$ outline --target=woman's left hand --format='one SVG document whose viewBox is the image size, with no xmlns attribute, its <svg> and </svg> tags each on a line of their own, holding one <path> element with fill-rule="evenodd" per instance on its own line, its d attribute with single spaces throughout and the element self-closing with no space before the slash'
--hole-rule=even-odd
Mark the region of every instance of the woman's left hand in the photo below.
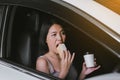
<svg viewBox="0 0 120 80">
<path fill-rule="evenodd" d="M 87 68 L 85 63 L 84 61 L 82 68 L 82 74 L 83 72 L 86 76 L 87 75 L 95 71 L 96 69 L 97 71 L 100 67 L 100 64 L 99 66 Z"/>
<path fill-rule="evenodd" d="M 89 74 L 95 71 L 96 70 L 98 70 L 101 66 L 99 64 L 99 66 L 87 68 L 85 62 L 84 62 L 82 66 L 82 70 L 80 75 L 79 78 L 80 80 L 84 80 L 85 77 Z M 95 61 L 95 63 L 96 63 L 96 62 Z"/>
</svg>

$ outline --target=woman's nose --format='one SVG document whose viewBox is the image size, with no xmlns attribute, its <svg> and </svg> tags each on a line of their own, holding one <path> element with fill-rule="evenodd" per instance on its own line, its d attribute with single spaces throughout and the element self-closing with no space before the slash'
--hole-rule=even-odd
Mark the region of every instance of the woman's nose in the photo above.
<svg viewBox="0 0 120 80">
<path fill-rule="evenodd" d="M 59 35 L 57 37 L 58 40 L 62 41 L 62 37 L 63 36 Z"/>
</svg>

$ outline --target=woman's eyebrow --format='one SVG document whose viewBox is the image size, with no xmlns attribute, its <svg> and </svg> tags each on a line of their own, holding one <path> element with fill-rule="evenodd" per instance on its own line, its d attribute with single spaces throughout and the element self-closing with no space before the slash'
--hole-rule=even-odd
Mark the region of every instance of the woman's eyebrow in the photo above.
<svg viewBox="0 0 120 80">
<path fill-rule="evenodd" d="M 54 30 L 49 33 L 58 33 L 56 32 L 58 31 Z M 66 30 L 62 29 L 59 31 L 62 32 Z"/>
<path fill-rule="evenodd" d="M 57 33 L 56 31 L 51 31 L 53 32 L 49 32 L 52 34 Z"/>
</svg>

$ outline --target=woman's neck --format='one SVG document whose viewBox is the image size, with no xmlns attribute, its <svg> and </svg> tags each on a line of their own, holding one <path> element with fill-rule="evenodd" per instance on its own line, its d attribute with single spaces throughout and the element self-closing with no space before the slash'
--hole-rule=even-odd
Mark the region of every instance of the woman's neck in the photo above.
<svg viewBox="0 0 120 80">
<path fill-rule="evenodd" d="M 55 59 L 59 59 L 59 55 L 56 53 L 52 52 L 49 52 L 45 55 L 48 57 Z"/>
<path fill-rule="evenodd" d="M 52 52 L 48 52 L 45 56 L 47 57 L 52 64 L 55 70 L 55 71 L 60 72 L 60 61 L 61 61 L 58 54 Z"/>
</svg>

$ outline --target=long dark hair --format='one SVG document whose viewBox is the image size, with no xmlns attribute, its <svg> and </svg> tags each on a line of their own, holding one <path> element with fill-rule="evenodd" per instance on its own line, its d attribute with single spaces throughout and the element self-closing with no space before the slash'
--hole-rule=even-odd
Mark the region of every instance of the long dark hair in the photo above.
<svg viewBox="0 0 120 80">
<path fill-rule="evenodd" d="M 63 26 L 63 25 L 61 21 L 55 18 L 46 18 L 48 19 L 44 19 L 43 23 L 42 23 L 40 32 L 39 41 L 39 56 L 44 54 L 48 52 L 48 46 L 46 42 L 47 35 L 50 28 L 53 24 L 57 24 L 61 25 L 62 28 Z"/>
</svg>

